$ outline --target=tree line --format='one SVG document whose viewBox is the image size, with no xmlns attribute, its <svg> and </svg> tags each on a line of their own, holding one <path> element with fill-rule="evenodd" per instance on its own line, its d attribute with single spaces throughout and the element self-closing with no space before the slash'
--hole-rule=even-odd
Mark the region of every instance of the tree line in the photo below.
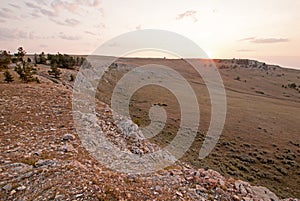
<svg viewBox="0 0 300 201">
<path fill-rule="evenodd" d="M 60 77 L 61 72 L 59 68 L 73 69 L 77 66 L 81 66 L 84 63 L 85 59 L 84 57 L 76 56 L 69 56 L 71 55 L 56 53 L 58 54 L 47 54 L 47 55 L 43 52 L 39 54 L 34 54 L 33 60 L 30 58 L 25 59 L 26 52 L 23 47 L 19 47 L 16 53 L 12 54 L 5 50 L 0 50 L 0 71 L 6 70 L 3 72 L 6 82 L 12 82 L 13 78 L 8 70 L 9 64 L 14 64 L 14 69 L 18 74 L 20 79 L 25 82 L 29 82 L 34 81 L 39 82 L 38 78 L 33 76 L 36 74 L 37 70 L 36 68 L 37 64 L 42 64 L 50 66 L 50 71 L 49 69 L 48 74 L 56 78 Z M 70 80 L 74 81 L 74 78 L 71 74 Z"/>
</svg>

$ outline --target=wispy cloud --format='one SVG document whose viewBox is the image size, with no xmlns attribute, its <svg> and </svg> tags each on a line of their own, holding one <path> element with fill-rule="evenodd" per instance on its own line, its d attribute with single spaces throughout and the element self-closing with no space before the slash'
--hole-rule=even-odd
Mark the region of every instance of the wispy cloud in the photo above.
<svg viewBox="0 0 300 201">
<path fill-rule="evenodd" d="M 237 52 L 255 52 L 255 50 L 249 49 L 241 49 L 237 50 Z"/>
<path fill-rule="evenodd" d="M 97 34 L 89 31 L 85 31 L 86 34 L 92 35 L 96 36 Z"/>
<path fill-rule="evenodd" d="M 41 7 L 30 2 L 26 2 L 25 4 L 27 7 L 32 8 L 38 9 Z"/>
<path fill-rule="evenodd" d="M 75 26 L 79 24 L 81 23 L 77 20 L 75 19 L 67 19 L 63 22 L 53 19 L 50 20 L 52 21 L 59 25 L 68 26 Z"/>
<path fill-rule="evenodd" d="M 76 36 L 65 35 L 64 33 L 60 32 L 58 36 L 60 38 L 66 40 L 80 40 L 81 38 L 82 37 Z"/>
<path fill-rule="evenodd" d="M 35 39 L 36 37 L 33 32 L 31 32 L 29 33 L 18 29 L 14 29 L 0 28 L 0 39 L 2 40 L 6 40 L 23 39 Z"/>
<path fill-rule="evenodd" d="M 96 28 L 98 28 L 105 29 L 106 27 L 107 26 L 103 23 L 101 23 L 93 26 Z"/>
<path fill-rule="evenodd" d="M 238 41 L 248 41 L 248 42 L 261 44 L 276 43 L 289 42 L 289 39 L 285 38 L 262 38 L 250 37 L 248 38 L 241 39 Z"/>
<path fill-rule="evenodd" d="M 9 5 L 12 7 L 19 9 L 21 8 L 21 7 L 15 4 L 10 3 Z"/>
<path fill-rule="evenodd" d="M 63 10 L 66 10 L 72 13 L 79 14 L 81 13 L 81 8 L 84 7 L 96 7 L 100 6 L 101 2 L 100 0 L 92 0 L 94 1 L 86 0 L 76 0 L 72 2 L 68 2 L 59 0 L 55 0 L 50 4 L 55 13 L 59 13 Z"/>
<path fill-rule="evenodd" d="M 276 43 L 289 42 L 289 39 L 285 38 L 263 38 L 259 39 L 255 39 L 250 42 L 254 43 Z"/>
<path fill-rule="evenodd" d="M 7 8 L 2 8 L 0 11 L 0 17 L 8 19 L 12 19 L 17 17 L 13 14 L 13 11 Z"/>
<path fill-rule="evenodd" d="M 197 15 L 197 11 L 193 10 L 190 10 L 186 11 L 183 13 L 177 15 L 176 19 L 179 20 L 183 19 L 184 18 L 192 18 L 194 22 L 197 22 L 198 20 L 196 16 Z"/>
<path fill-rule="evenodd" d="M 58 14 L 52 11 L 44 9 L 40 9 L 41 14 L 42 14 L 49 17 L 54 17 L 58 16 Z"/>
<path fill-rule="evenodd" d="M 43 6 L 47 5 L 47 2 L 44 0 L 34 0 L 37 4 L 41 5 L 45 5 Z"/>
<path fill-rule="evenodd" d="M 0 28 L 0 40 L 7 41 L 15 40 L 26 39 L 32 40 L 45 39 L 52 39 L 56 37 L 50 36 L 40 36 L 36 34 L 37 33 L 33 31 L 29 31 L 29 32 L 21 30 L 17 28 L 13 29 L 5 28 Z"/>
<path fill-rule="evenodd" d="M 84 7 L 92 7 L 100 10 L 101 11 L 99 8 L 101 4 L 101 0 L 75 0 L 71 1 L 57 0 L 51 0 L 47 1 L 41 0 L 35 0 L 32 2 L 25 2 L 25 5 L 30 8 L 35 10 L 36 11 L 41 13 L 42 15 L 50 17 L 55 17 L 60 15 L 60 13 L 67 11 L 74 14 L 81 15 L 84 13 Z"/>
<path fill-rule="evenodd" d="M 73 26 L 75 26 L 79 24 L 80 22 L 78 20 L 74 19 L 66 19 L 65 21 L 66 25 Z"/>
<path fill-rule="evenodd" d="M 42 17 L 40 15 L 35 12 L 30 13 L 31 16 L 37 18 L 38 17 Z"/>
<path fill-rule="evenodd" d="M 238 41 L 248 41 L 253 40 L 257 37 L 249 37 L 241 39 Z"/>
</svg>

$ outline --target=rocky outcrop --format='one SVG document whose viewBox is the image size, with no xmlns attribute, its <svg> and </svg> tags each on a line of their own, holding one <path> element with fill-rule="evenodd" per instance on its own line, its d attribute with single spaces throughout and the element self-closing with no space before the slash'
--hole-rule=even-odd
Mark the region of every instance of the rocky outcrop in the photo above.
<svg viewBox="0 0 300 201">
<path fill-rule="evenodd" d="M 0 147 L 0 194 L 1 200 L 137 200 L 243 200 L 247 201 L 270 200 L 280 200 L 276 195 L 264 187 L 251 186 L 249 183 L 231 178 L 225 178 L 216 171 L 201 169 L 195 169 L 183 163 L 177 163 L 172 166 L 154 173 L 142 175 L 131 175 L 118 173 L 108 169 L 92 157 L 83 147 L 73 125 L 71 98 L 71 91 L 61 86 L 56 86 L 51 84 L 29 85 L 22 84 L 14 85 L 0 84 L 1 99 L 0 112 L 1 116 Z M 104 103 L 98 103 L 97 110 L 98 123 L 111 141 L 119 146 L 124 145 L 123 149 L 128 149 L 135 154 L 143 154 L 155 151 L 158 147 L 142 138 L 135 124 L 125 119 L 120 119 L 120 123 L 126 128 L 123 132 L 113 123 L 110 110 Z M 293 201 L 298 199 L 285 199 Z"/>
</svg>

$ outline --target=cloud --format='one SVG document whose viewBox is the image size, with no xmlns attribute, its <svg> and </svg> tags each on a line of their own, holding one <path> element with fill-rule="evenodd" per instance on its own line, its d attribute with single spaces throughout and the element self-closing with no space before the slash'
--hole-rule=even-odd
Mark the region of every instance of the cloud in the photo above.
<svg viewBox="0 0 300 201">
<path fill-rule="evenodd" d="M 84 11 L 85 7 L 91 7 L 96 9 L 103 13 L 102 8 L 99 8 L 101 4 L 101 0 L 74 0 L 70 1 L 60 0 L 47 0 L 49 1 L 41 0 L 36 0 L 29 2 L 25 2 L 25 5 L 30 8 L 36 11 L 41 13 L 43 15 L 49 17 L 54 17 L 58 16 L 66 11 L 67 11 L 74 14 L 81 15 L 84 13 L 88 13 Z M 72 22 L 66 22 L 69 23 L 74 23 Z"/>
<path fill-rule="evenodd" d="M 42 17 L 40 15 L 34 12 L 29 14 L 32 15 L 30 16 L 37 18 L 38 17 Z"/>
<path fill-rule="evenodd" d="M 29 38 L 29 34 L 26 32 L 22 31 L 18 29 L 14 29 L 0 28 L 0 39 L 3 40 L 8 40 L 21 39 L 25 39 Z"/>
<path fill-rule="evenodd" d="M 34 0 L 37 4 L 46 6 L 48 4 L 44 1 L 46 0 Z"/>
<path fill-rule="evenodd" d="M 39 6 L 29 2 L 26 2 L 25 5 L 30 8 L 40 9 L 39 8 L 41 7 Z"/>
<path fill-rule="evenodd" d="M 199 21 L 198 20 L 196 16 L 197 12 L 197 11 L 192 10 L 188 10 L 181 14 L 178 14 L 176 18 L 178 20 L 180 20 L 184 18 L 192 18 L 194 21 L 195 22 Z"/>
<path fill-rule="evenodd" d="M 58 15 L 58 14 L 52 11 L 51 11 L 44 9 L 40 9 L 41 14 L 42 14 L 49 17 L 54 17 Z"/>
<path fill-rule="evenodd" d="M 33 40 L 41 39 L 45 39 L 54 38 L 51 36 L 39 36 L 33 31 L 28 32 L 21 30 L 17 28 L 13 29 L 4 28 L 0 28 L 0 40 L 5 40 L 9 41 L 14 40 L 26 39 Z"/>
<path fill-rule="evenodd" d="M 6 8 L 2 8 L 3 11 L 8 12 L 14 12 L 10 9 Z"/>
<path fill-rule="evenodd" d="M 247 37 L 249 38 L 245 38 L 238 40 L 241 41 L 246 41 L 253 40 L 257 37 Z"/>
<path fill-rule="evenodd" d="M 285 42 L 289 42 L 289 39 L 285 38 L 262 38 L 260 39 L 255 39 L 250 42 L 255 43 L 278 43 Z"/>
<path fill-rule="evenodd" d="M 248 37 L 250 38 L 245 38 L 238 41 L 247 41 L 252 43 L 267 44 L 276 43 L 289 42 L 289 39 L 285 38 L 264 38 Z"/>
<path fill-rule="evenodd" d="M 82 5 L 85 5 L 91 7 L 97 7 L 101 4 L 101 0 L 76 0 L 76 2 Z"/>
<path fill-rule="evenodd" d="M 13 11 L 7 8 L 2 8 L 0 11 L 0 17 L 8 19 L 12 19 L 17 17 L 15 15 L 14 17 Z"/>
<path fill-rule="evenodd" d="M 58 37 L 65 40 L 77 40 L 82 39 L 78 36 L 68 36 L 64 34 L 61 32 L 60 31 L 60 35 Z"/>
<path fill-rule="evenodd" d="M 86 34 L 92 35 L 96 36 L 97 34 L 94 33 L 89 31 L 85 31 Z"/>
<path fill-rule="evenodd" d="M 15 8 L 20 9 L 21 7 L 17 5 L 13 4 L 10 3 L 9 5 Z"/>
<path fill-rule="evenodd" d="M 78 20 L 74 19 L 68 19 L 70 18 L 67 19 L 63 22 L 58 21 L 54 19 L 51 19 L 51 21 L 52 21 L 59 25 L 68 26 L 75 26 L 79 24 L 80 22 Z"/>
<path fill-rule="evenodd" d="M 60 0 L 54 0 L 51 4 L 51 6 L 56 13 L 58 13 L 62 10 L 67 10 L 72 13 L 76 13 L 76 11 L 78 8 L 79 4 L 74 3 L 64 2 Z"/>
<path fill-rule="evenodd" d="M 53 2 L 52 0 L 51 6 L 55 13 L 59 13 L 63 10 L 66 10 L 72 13 L 79 14 L 81 14 L 82 9 L 80 8 L 85 7 L 98 7 L 101 3 L 101 1 L 99 0 L 76 0 L 72 2 L 68 2 L 59 0 L 54 0 Z"/>
<path fill-rule="evenodd" d="M 94 25 L 95 28 L 100 28 L 105 29 L 106 27 L 107 26 L 103 23 L 101 23 L 97 25 Z"/>
<path fill-rule="evenodd" d="M 48 45 L 42 44 L 38 46 L 44 48 L 48 47 Z"/>
<path fill-rule="evenodd" d="M 237 50 L 237 52 L 255 52 L 255 50 L 247 49 L 241 49 Z"/>
<path fill-rule="evenodd" d="M 78 20 L 74 19 L 67 19 L 66 18 L 65 23 L 70 26 L 75 26 L 79 24 L 80 22 Z"/>
</svg>

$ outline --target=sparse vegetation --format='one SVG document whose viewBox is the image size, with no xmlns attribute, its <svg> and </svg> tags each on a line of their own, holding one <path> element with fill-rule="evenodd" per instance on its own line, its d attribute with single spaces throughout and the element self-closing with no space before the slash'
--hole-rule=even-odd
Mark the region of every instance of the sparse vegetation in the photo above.
<svg viewBox="0 0 300 201">
<path fill-rule="evenodd" d="M 7 69 L 9 64 L 10 64 L 11 60 L 11 56 L 8 51 L 2 50 L 4 51 L 0 51 L 0 71 L 4 70 L 2 69 Z"/>
<path fill-rule="evenodd" d="M 296 89 L 297 85 L 295 83 L 291 83 L 287 85 L 289 86 L 287 87 L 294 89 Z"/>
<path fill-rule="evenodd" d="M 55 78 L 59 78 L 61 74 L 61 70 L 59 69 L 58 68 L 56 63 L 52 63 L 54 64 L 51 64 L 51 70 L 48 71 L 49 75 L 51 75 L 55 77 Z"/>
<path fill-rule="evenodd" d="M 68 81 L 73 82 L 75 79 L 73 74 L 72 74 L 70 74 L 70 80 Z"/>
<path fill-rule="evenodd" d="M 233 176 L 240 179 L 249 181 L 253 184 L 262 185 L 272 189 L 281 196 L 285 196 L 291 193 L 290 191 L 285 192 L 281 184 L 287 183 L 283 177 L 289 177 L 300 173 L 297 167 L 299 167 L 298 154 L 297 150 L 299 146 L 299 141 L 289 142 L 290 150 L 282 150 L 282 143 L 275 140 L 268 143 L 267 147 L 261 147 L 261 139 L 259 135 L 269 136 L 274 135 L 274 139 L 280 139 L 273 130 L 277 129 L 276 124 L 273 128 L 268 127 L 270 120 L 262 115 L 266 110 L 262 107 L 268 107 L 266 104 L 262 106 L 258 105 L 253 106 L 250 99 L 247 103 L 252 110 L 258 109 L 256 115 L 259 116 L 259 120 L 264 123 L 254 124 L 258 122 L 250 116 L 249 119 L 254 126 L 247 127 L 246 118 L 239 116 L 234 125 L 235 127 L 230 127 L 227 129 L 237 129 L 237 137 L 233 131 L 231 139 L 226 138 L 221 140 L 213 151 L 205 160 L 198 162 L 197 158 L 201 144 L 206 137 L 199 131 L 198 135 L 195 139 L 195 145 L 192 146 L 187 154 L 182 160 L 198 168 L 210 168 L 218 171 L 225 176 Z M 234 83 L 232 87 L 234 91 L 236 86 L 243 85 L 245 90 L 247 86 L 254 87 L 250 91 L 252 96 L 256 89 L 257 93 L 264 94 L 263 90 L 269 95 L 273 95 L 268 89 L 269 85 L 264 85 L 264 82 L 268 79 L 262 80 L 262 83 L 254 83 L 257 81 L 246 75 L 244 69 L 238 69 L 234 70 L 235 75 L 228 74 L 225 84 L 230 80 L 229 82 Z M 62 71 L 56 62 L 52 64 L 49 71 L 49 65 L 52 61 L 47 58 L 46 65 L 37 65 L 42 71 L 38 72 L 40 76 L 47 75 L 48 69 L 51 76 L 44 76 L 48 79 L 58 84 L 54 87 L 58 89 L 63 81 L 74 81 L 76 74 L 74 71 L 65 69 Z M 176 126 L 181 120 L 176 116 L 167 120 L 166 126 L 162 132 L 155 140 L 162 144 L 168 144 L 172 141 Z M 133 122 L 140 126 L 149 122 L 148 116 L 146 102 L 140 101 L 134 101 L 133 105 L 138 102 L 139 106 L 133 106 L 133 112 L 138 111 L 137 115 L 132 115 Z M 169 113 L 174 109 L 174 104 L 168 100 L 160 99 L 160 95 L 154 91 L 153 94 L 157 97 L 150 105 L 156 104 L 160 106 L 165 106 Z M 273 76 L 276 79 L 291 79 L 286 83 L 280 86 L 284 88 L 298 89 L 297 82 L 290 77 L 289 73 L 286 73 L 286 78 Z M 103 187 L 101 192 L 99 193 L 99 197 L 104 200 L 114 198 L 109 188 Z M 117 79 L 113 77 L 114 80 L 106 79 L 110 82 L 105 83 L 98 88 L 103 93 L 107 93 L 108 89 L 107 85 L 114 83 Z M 49 158 L 42 155 L 35 158 L 27 158 L 22 161 L 26 164 L 33 165 L 37 159 Z M 230 99 L 230 104 L 236 104 L 238 100 L 243 104 L 237 92 L 236 100 Z M 19 61 L 18 53 L 15 56 L 16 63 L 23 67 L 23 62 Z M 252 141 L 244 137 L 247 135 L 253 135 L 257 141 Z M 81 58 L 72 56 L 76 65 L 81 62 Z M 267 101 L 269 98 L 255 96 L 256 99 Z M 279 89 L 280 83 L 285 83 L 281 80 L 273 85 Z M 297 181 L 287 184 L 288 188 L 292 188 Z M 231 112 L 238 115 L 235 109 L 230 107 Z M 124 181 L 130 184 L 135 183 L 125 179 Z M 101 181 L 95 179 L 93 183 L 101 183 Z M 294 92 L 291 90 L 286 90 L 288 94 Z M 250 130 L 243 129 L 243 125 Z M 27 58 L 26 63 L 31 63 Z M 230 69 L 224 69 L 224 71 L 230 71 Z M 268 133 L 262 132 L 267 129 Z M 243 82 L 237 82 L 233 80 L 238 80 Z M 10 87 L 14 85 L 3 85 Z M 36 55 L 38 60 L 40 55 Z M 32 59 L 34 64 L 36 59 Z M 287 136 L 289 131 L 285 131 Z M 65 73 L 63 76 L 60 71 Z M 61 81 L 56 79 L 60 77 Z M 276 99 L 272 100 L 276 103 Z M 165 170 L 169 170 L 168 166 Z"/>
<path fill-rule="evenodd" d="M 235 80 L 240 81 L 241 79 L 238 75 L 235 79 Z"/>
<path fill-rule="evenodd" d="M 4 81 L 6 81 L 8 83 L 14 81 L 13 77 L 8 70 L 7 70 L 3 73 L 5 78 Z"/>
<path fill-rule="evenodd" d="M 142 124 L 142 120 L 140 118 L 136 117 L 134 117 L 133 120 L 134 123 L 140 127 Z"/>
<path fill-rule="evenodd" d="M 18 61 L 16 65 L 15 70 L 19 75 L 19 77 L 22 81 L 26 82 L 30 82 L 34 81 L 39 82 L 39 80 L 32 75 L 36 74 L 36 68 L 34 68 L 32 64 L 24 60 L 24 57 L 26 54 L 25 50 L 21 47 L 18 48 L 18 53 L 15 54 L 16 58 L 17 56 L 17 61 Z"/>
<path fill-rule="evenodd" d="M 73 59 L 75 58 L 71 56 L 66 54 L 61 54 L 59 53 L 55 55 L 48 54 L 47 57 L 50 63 L 50 65 L 53 65 L 55 62 L 59 68 L 74 69 L 75 66 L 81 66 L 85 60 L 83 57 L 76 57 L 76 59 Z"/>
</svg>

